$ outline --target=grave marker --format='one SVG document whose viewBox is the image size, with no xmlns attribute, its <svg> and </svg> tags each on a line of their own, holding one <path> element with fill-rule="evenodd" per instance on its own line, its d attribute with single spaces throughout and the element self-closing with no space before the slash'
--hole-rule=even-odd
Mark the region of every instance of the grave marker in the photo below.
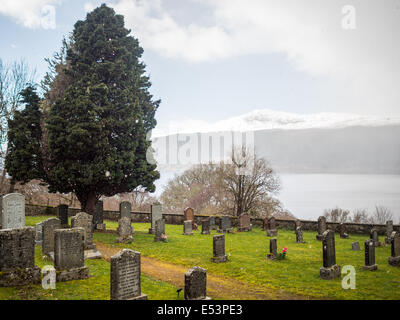
<svg viewBox="0 0 400 320">
<path fill-rule="evenodd" d="M 391 244 L 391 235 L 393 231 L 393 222 L 394 221 L 390 220 L 386 222 L 386 234 L 385 243 L 387 244 Z"/>
<path fill-rule="evenodd" d="M 103 201 L 99 200 L 96 202 L 95 211 L 93 217 L 93 229 L 96 230 L 106 230 L 106 226 L 104 223 L 104 206 Z"/>
<path fill-rule="evenodd" d="M 296 228 L 296 243 L 306 243 L 303 240 L 303 234 L 302 229 L 300 226 Z"/>
<path fill-rule="evenodd" d="M 2 203 L 2 229 L 8 229 L 21 228 L 25 227 L 25 198 L 22 194 L 16 193 L 11 193 L 3 196 Z"/>
<path fill-rule="evenodd" d="M 322 240 L 323 238 L 323 233 L 327 230 L 326 225 L 326 218 L 324 216 L 320 216 L 318 219 L 318 223 L 317 230 L 318 234 L 316 235 L 316 239 L 318 240 Z"/>
<path fill-rule="evenodd" d="M 390 265 L 400 267 L 400 233 L 395 231 L 393 231 L 391 235 L 391 255 L 388 259 L 389 266 Z"/>
<path fill-rule="evenodd" d="M 239 218 L 239 223 L 238 232 L 244 232 L 251 231 L 251 223 L 250 216 L 246 213 L 242 213 Z"/>
<path fill-rule="evenodd" d="M 267 258 L 271 260 L 275 260 L 277 257 L 277 240 L 276 238 L 272 238 L 271 240 L 270 238 L 270 252 L 267 256 Z"/>
<path fill-rule="evenodd" d="M 184 211 L 184 221 L 188 221 L 188 220 L 192 221 L 192 228 L 193 230 L 197 230 L 197 224 L 195 224 L 195 220 L 194 209 L 190 207 L 186 207 Z"/>
<path fill-rule="evenodd" d="M 183 228 L 183 235 L 193 235 L 192 228 L 192 221 L 190 220 L 186 221 L 184 221 Z"/>
<path fill-rule="evenodd" d="M 184 300 L 207 300 L 211 299 L 206 296 L 206 270 L 200 267 L 193 267 L 188 270 L 185 274 L 185 283 Z"/>
<path fill-rule="evenodd" d="M 234 231 L 232 229 L 230 217 L 225 215 L 220 218 L 220 229 L 217 230 L 217 232 L 222 233 L 230 232 Z"/>
<path fill-rule="evenodd" d="M 57 217 L 60 221 L 62 227 L 69 227 L 68 220 L 68 205 L 64 204 L 62 204 L 57 207 Z"/>
<path fill-rule="evenodd" d="M 93 244 L 92 232 L 93 228 L 92 224 L 93 218 L 92 216 L 84 212 L 80 212 L 71 218 L 71 228 L 84 228 L 84 235 L 85 255 L 85 259 L 96 259 L 102 257 L 101 253 L 97 250 L 95 244 Z"/>
<path fill-rule="evenodd" d="M 225 254 L 225 235 L 214 235 L 213 238 L 213 257 L 211 258 L 211 262 L 219 263 L 228 261 L 228 259 L 226 255 Z"/>
<path fill-rule="evenodd" d="M 339 227 L 340 229 L 340 238 L 346 239 L 350 237 L 349 236 L 345 231 L 345 225 L 342 223 L 341 222 Z"/>
<path fill-rule="evenodd" d="M 115 242 L 120 243 L 131 243 L 133 240 L 133 228 L 131 225 L 131 219 L 127 217 L 124 217 L 118 220 L 118 229 L 117 227 L 118 236 Z"/>
<path fill-rule="evenodd" d="M 202 220 L 202 229 L 201 234 L 210 234 L 210 224 L 211 218 L 207 218 Z"/>
<path fill-rule="evenodd" d="M 165 241 L 163 237 L 165 234 L 165 220 L 163 219 L 158 219 L 155 223 L 155 234 L 154 241 L 158 242 L 159 241 Z"/>
<path fill-rule="evenodd" d="M 124 201 L 120 203 L 119 211 L 120 213 L 120 218 L 126 217 L 130 219 L 131 219 L 131 203 L 127 201 Z"/>
<path fill-rule="evenodd" d="M 375 246 L 373 241 L 369 240 L 365 240 L 364 244 L 365 252 L 365 266 L 363 266 L 363 269 L 365 270 L 374 271 L 372 270 L 377 270 L 377 266 L 375 263 Z"/>
<path fill-rule="evenodd" d="M 55 218 L 50 218 L 44 221 L 43 220 L 42 229 L 42 254 L 45 255 L 49 256 L 54 258 L 54 233 L 56 229 L 61 229 L 61 222 L 59 219 Z"/>
<path fill-rule="evenodd" d="M 272 217 L 268 219 L 268 225 L 267 230 L 266 232 L 268 237 L 274 237 L 278 235 L 278 232 L 276 228 L 276 224 L 275 217 L 272 216 Z"/>
<path fill-rule="evenodd" d="M 336 264 L 335 245 L 334 232 L 331 230 L 327 230 L 322 234 L 323 258 L 323 267 L 320 268 L 320 277 L 326 280 L 330 279 L 334 279 L 341 276 L 340 267 Z"/>
<path fill-rule="evenodd" d="M 375 227 L 370 230 L 370 238 L 374 243 L 375 247 L 377 247 L 381 246 L 381 243 L 379 242 L 379 238 L 377 229 Z"/>
<path fill-rule="evenodd" d="M 354 251 L 358 251 L 362 250 L 360 248 L 359 242 L 353 242 L 352 245 L 352 250 Z"/>
<path fill-rule="evenodd" d="M 151 228 L 149 229 L 149 233 L 152 234 L 156 233 L 155 232 L 155 223 L 158 219 L 162 219 L 162 205 L 158 202 L 156 202 L 151 205 Z"/>
<path fill-rule="evenodd" d="M 147 300 L 147 295 L 141 292 L 141 264 L 140 253 L 129 249 L 123 249 L 115 255 L 111 257 L 110 288 L 110 296 L 111 300 Z"/>
<path fill-rule="evenodd" d="M 43 222 L 41 222 L 36 224 L 35 229 L 36 234 L 35 235 L 35 244 L 38 245 L 42 245 L 42 241 L 43 237 L 42 234 L 43 226 Z"/>
</svg>

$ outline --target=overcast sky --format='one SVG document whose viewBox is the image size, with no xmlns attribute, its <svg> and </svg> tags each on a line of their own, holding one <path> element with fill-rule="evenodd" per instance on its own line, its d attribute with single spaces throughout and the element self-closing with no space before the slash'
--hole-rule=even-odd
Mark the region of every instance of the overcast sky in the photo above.
<svg viewBox="0 0 400 320">
<path fill-rule="evenodd" d="M 86 1 L 68 0 L 0 0 L 0 58 L 7 62 L 23 57 L 37 72 L 39 81 L 46 70 L 44 59 L 60 48 L 62 37 L 72 31 L 74 23 L 79 19 L 84 19 L 87 12 L 104 2 L 125 16 L 126 25 L 139 40 L 145 52 L 143 58 L 153 85 L 151 90 L 155 97 L 163 99 L 157 115 L 159 124 L 165 124 L 172 120 L 194 119 L 216 121 L 262 108 L 301 113 L 330 112 L 344 112 L 385 116 L 400 116 L 400 0 L 362 0 L 357 1 L 321 0 L 268 1 L 264 0 L 145 0 Z"/>
</svg>

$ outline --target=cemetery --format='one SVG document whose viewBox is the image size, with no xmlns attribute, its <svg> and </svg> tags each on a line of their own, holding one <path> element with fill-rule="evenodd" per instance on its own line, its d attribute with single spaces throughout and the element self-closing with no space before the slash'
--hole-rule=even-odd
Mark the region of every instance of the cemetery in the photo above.
<svg viewBox="0 0 400 320">
<path fill-rule="evenodd" d="M 158 218 L 154 223 L 154 232 L 151 222 L 131 222 L 132 215 L 128 204 L 121 204 L 120 209 L 120 219 L 116 221 L 101 218 L 103 226 L 99 230 L 93 226 L 91 216 L 81 212 L 63 219 L 41 215 L 18 217 L 19 224 L 11 228 L 0 230 L 1 248 L 0 299 L 98 299 L 105 300 L 126 299 L 130 300 L 143 299 L 169 300 L 186 299 L 400 299 L 399 285 L 400 269 L 399 235 L 390 223 L 390 244 L 381 243 L 376 227 L 368 234 L 350 234 L 346 237 L 341 237 L 342 225 L 334 231 L 319 223 L 317 230 L 302 230 L 301 221 L 295 221 L 292 228 L 279 228 L 272 218 L 272 228 L 250 227 L 253 219 L 239 219 L 237 227 L 232 226 L 229 216 L 213 217 L 218 229 L 210 228 L 210 218 L 197 230 L 192 229 L 192 221 L 188 220 L 175 224 L 166 224 L 161 206 L 157 204 L 154 216 Z M 346 265 L 354 266 L 356 273 L 356 289 L 343 289 L 341 283 L 341 269 Z M 56 269 L 56 290 L 46 290 L 42 288 L 43 268 L 50 265 Z M 22 260 L 9 255 L 15 245 L 21 246 Z M 354 250 L 354 243 L 363 244 L 363 249 Z M 23 211 L 15 202 L 16 210 L 20 215 Z M 14 276 L 25 269 L 26 276 Z M 286 248 L 284 258 L 280 259 L 282 248 Z M 88 251 L 98 253 L 95 257 L 88 255 Z M 268 230 L 273 230 L 274 237 L 268 236 Z M 178 294 L 179 289 L 184 289 L 182 294 Z M 34 241 L 41 236 L 41 242 Z M 381 232 L 382 239 L 387 233 Z M 3 213 L 3 221 L 8 219 Z M 21 237 L 20 243 L 15 237 Z"/>
</svg>

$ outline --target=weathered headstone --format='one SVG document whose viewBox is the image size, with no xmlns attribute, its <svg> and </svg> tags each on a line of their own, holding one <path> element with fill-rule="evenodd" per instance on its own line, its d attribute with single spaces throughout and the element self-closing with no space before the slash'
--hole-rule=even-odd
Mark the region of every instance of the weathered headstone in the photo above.
<svg viewBox="0 0 400 320">
<path fill-rule="evenodd" d="M 84 228 L 84 235 L 85 255 L 85 259 L 94 259 L 101 258 L 101 254 L 96 248 L 95 244 L 93 244 L 92 232 L 93 228 L 92 224 L 93 218 L 92 216 L 84 212 L 80 212 L 71 218 L 71 228 Z"/>
<path fill-rule="evenodd" d="M 340 229 L 340 238 L 346 239 L 350 237 L 349 236 L 345 231 L 345 225 L 342 223 L 341 222 L 339 227 Z"/>
<path fill-rule="evenodd" d="M 391 237 L 391 255 L 388 259 L 389 266 L 390 265 L 400 267 L 400 233 L 395 231 L 393 231 Z"/>
<path fill-rule="evenodd" d="M 205 218 L 207 219 L 203 219 L 201 223 L 202 227 L 201 235 L 202 234 L 210 234 L 210 222 L 211 218 Z"/>
<path fill-rule="evenodd" d="M 211 299 L 206 296 L 206 270 L 200 267 L 191 267 L 185 274 L 185 279 L 184 300 L 207 300 Z"/>
<path fill-rule="evenodd" d="M 64 204 L 62 204 L 57 207 L 57 217 L 60 221 L 62 227 L 68 227 L 68 205 Z"/>
<path fill-rule="evenodd" d="M 271 240 L 270 238 L 270 252 L 267 256 L 267 258 L 271 260 L 275 260 L 277 257 L 277 240 L 276 238 L 272 238 Z"/>
<path fill-rule="evenodd" d="M 56 275 L 56 280 L 60 282 L 83 279 L 87 279 L 89 276 L 89 268 L 84 265 L 84 234 L 85 232 L 83 228 L 76 227 L 71 229 L 58 229 L 54 231 L 54 265 L 57 272 Z"/>
<path fill-rule="evenodd" d="M 268 219 L 268 225 L 267 230 L 266 232 L 268 237 L 274 237 L 278 235 L 278 232 L 276 228 L 276 224 L 275 217 L 272 216 L 272 217 Z"/>
<path fill-rule="evenodd" d="M 381 246 L 381 243 L 380 243 L 377 229 L 375 227 L 370 230 L 370 238 L 374 243 L 375 247 L 377 247 Z"/>
<path fill-rule="evenodd" d="M 239 224 L 238 231 L 241 232 L 251 231 L 251 223 L 250 216 L 246 213 L 242 213 L 239 217 Z"/>
<path fill-rule="evenodd" d="M 263 225 L 262 230 L 265 231 L 268 229 L 268 217 L 265 217 L 263 220 Z"/>
<path fill-rule="evenodd" d="M 155 234 L 154 241 L 158 242 L 159 241 L 164 241 L 163 235 L 164 237 L 165 233 L 165 220 L 163 219 L 157 219 L 155 223 Z"/>
<path fill-rule="evenodd" d="M 155 232 L 155 223 L 158 219 L 162 219 L 162 205 L 158 202 L 156 202 L 151 205 L 151 228 L 149 229 L 149 233 L 152 234 L 156 233 Z"/>
<path fill-rule="evenodd" d="M 377 264 L 375 264 L 375 247 L 373 241 L 369 240 L 365 240 L 364 244 L 365 252 L 365 264 L 363 267 L 364 270 L 368 270 L 370 271 L 377 270 Z"/>
<path fill-rule="evenodd" d="M 43 228 L 42 230 L 43 222 L 39 222 L 41 223 L 37 223 L 35 227 L 35 244 L 38 245 L 42 245 L 43 233 L 42 234 Z"/>
<path fill-rule="evenodd" d="M 131 219 L 127 217 L 124 217 L 118 220 L 118 229 L 117 227 L 118 236 L 115 242 L 120 243 L 131 243 L 133 240 L 133 228 L 131 225 Z"/>
<path fill-rule="evenodd" d="M 23 227 L 25 228 L 13 229 L 6 229 L 0 230 L 0 287 L 27 285 L 32 283 L 37 284 L 41 282 L 41 269 L 35 265 L 35 252 L 34 227 Z"/>
<path fill-rule="evenodd" d="M 297 218 L 294 222 L 295 227 L 294 228 L 294 233 L 296 233 L 297 228 L 300 227 L 301 227 L 301 221 L 298 219 Z"/>
<path fill-rule="evenodd" d="M 110 284 L 110 296 L 111 300 L 147 300 L 147 295 L 141 292 L 141 264 L 140 253 L 129 249 L 123 249 L 115 255 L 111 257 Z"/>
<path fill-rule="evenodd" d="M 190 220 L 186 221 L 184 221 L 183 228 L 183 235 L 193 235 L 192 226 L 192 221 Z"/>
<path fill-rule="evenodd" d="M 106 226 L 104 223 L 104 206 L 103 201 L 99 200 L 96 203 L 93 218 L 93 229 L 96 230 L 106 230 Z"/>
<path fill-rule="evenodd" d="M 11 193 L 3 196 L 2 203 L 2 229 L 8 229 L 21 228 L 25 227 L 25 198 L 22 194 L 16 193 Z"/>
<path fill-rule="evenodd" d="M 326 218 L 324 216 L 320 216 L 318 219 L 318 223 L 317 230 L 318 234 L 316 235 L 316 239 L 318 240 L 322 240 L 323 238 L 323 233 L 327 230 L 326 223 Z"/>
<path fill-rule="evenodd" d="M 393 222 L 394 221 L 390 220 L 386 222 L 386 234 L 385 243 L 387 244 L 391 244 L 391 235 L 393 231 Z"/>
<path fill-rule="evenodd" d="M 54 257 L 54 233 L 56 229 L 60 229 L 61 227 L 61 222 L 59 219 L 55 218 L 50 218 L 44 221 L 43 220 L 42 231 L 42 254 Z"/>
<path fill-rule="evenodd" d="M 306 243 L 303 240 L 303 234 L 302 229 L 300 226 L 296 228 L 296 243 Z"/>
<path fill-rule="evenodd" d="M 352 250 L 355 251 L 360 251 L 360 246 L 359 242 L 353 242 L 352 245 Z"/>
<path fill-rule="evenodd" d="M 225 235 L 214 235 L 213 238 L 213 257 L 211 258 L 211 262 L 219 263 L 228 261 L 227 255 L 226 257 L 225 253 Z"/>
<path fill-rule="evenodd" d="M 119 211 L 120 213 L 120 218 L 126 217 L 130 219 L 131 219 L 131 203 L 127 201 L 124 201 L 120 203 Z"/>
<path fill-rule="evenodd" d="M 334 232 L 331 230 L 327 230 L 321 235 L 323 236 L 322 240 L 323 252 L 323 267 L 320 268 L 320 277 L 325 280 L 334 279 L 341 276 L 340 267 L 336 264 L 335 245 Z"/>
<path fill-rule="evenodd" d="M 213 230 L 217 230 L 218 226 L 217 226 L 215 221 L 215 217 L 212 216 L 208 219 L 210 219 L 210 229 Z"/>
<path fill-rule="evenodd" d="M 221 233 L 232 232 L 232 230 L 231 221 L 229 216 L 222 216 L 220 219 L 220 229 L 217 230 L 217 232 Z"/>
<path fill-rule="evenodd" d="M 188 220 L 192 221 L 192 228 L 193 230 L 197 230 L 197 224 L 195 224 L 195 220 L 194 209 L 190 207 L 186 207 L 184 211 L 184 221 L 188 221 Z"/>
</svg>

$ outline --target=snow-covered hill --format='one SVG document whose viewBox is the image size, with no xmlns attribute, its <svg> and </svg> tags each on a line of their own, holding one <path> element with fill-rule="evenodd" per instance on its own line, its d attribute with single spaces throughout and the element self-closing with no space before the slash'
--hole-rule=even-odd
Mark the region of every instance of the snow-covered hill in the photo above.
<svg viewBox="0 0 400 320">
<path fill-rule="evenodd" d="M 211 132 L 230 131 L 250 131 L 274 129 L 300 129 L 323 128 L 342 128 L 354 126 L 370 126 L 375 127 L 380 126 L 400 124 L 400 117 L 393 118 L 352 114 L 338 113 L 327 113 L 301 114 L 277 111 L 266 109 L 257 109 L 253 111 L 242 115 L 211 123 L 204 121 L 189 119 L 169 123 L 166 127 L 161 125 L 153 131 L 153 137 L 156 137 L 179 133 Z"/>
</svg>

